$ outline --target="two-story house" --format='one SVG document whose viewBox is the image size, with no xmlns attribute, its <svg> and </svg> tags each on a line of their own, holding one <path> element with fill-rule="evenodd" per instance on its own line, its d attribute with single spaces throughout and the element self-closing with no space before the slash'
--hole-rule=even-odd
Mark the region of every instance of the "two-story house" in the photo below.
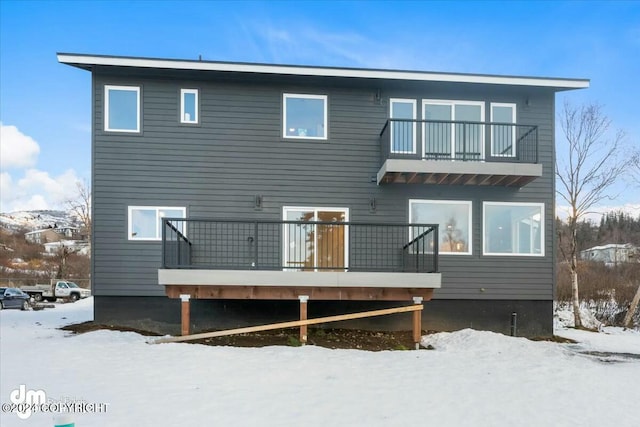
<svg viewBox="0 0 640 427">
<path fill-rule="evenodd" d="M 424 299 L 423 329 L 452 330 L 468 327 L 509 332 L 516 315 L 518 335 L 551 335 L 555 275 L 554 218 L 554 124 L 556 92 L 589 87 L 589 80 L 573 79 L 302 66 L 123 57 L 59 53 L 59 62 L 92 72 L 92 181 L 93 197 L 92 276 L 96 321 L 165 330 L 180 323 L 180 298 L 190 298 L 192 319 L 197 328 L 221 328 L 296 318 L 298 299 L 308 298 L 310 314 L 338 313 L 418 298 Z M 369 322 L 369 327 L 407 327 L 388 318 Z"/>
<path fill-rule="evenodd" d="M 580 259 L 587 261 L 602 262 L 609 266 L 615 266 L 619 264 L 639 262 L 640 248 L 630 243 L 625 244 L 609 244 L 593 247 L 580 251 Z"/>
<path fill-rule="evenodd" d="M 79 232 L 79 229 L 75 227 L 59 227 L 55 225 L 47 228 L 35 230 L 25 233 L 25 240 L 32 243 L 44 244 L 50 242 L 58 242 L 64 240 L 71 239 L 78 236 Z"/>
</svg>

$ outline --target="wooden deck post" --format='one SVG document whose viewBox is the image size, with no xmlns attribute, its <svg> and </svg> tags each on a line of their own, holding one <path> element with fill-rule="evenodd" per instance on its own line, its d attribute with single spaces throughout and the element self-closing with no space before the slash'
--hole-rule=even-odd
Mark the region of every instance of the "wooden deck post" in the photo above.
<svg viewBox="0 0 640 427">
<path fill-rule="evenodd" d="M 279 329 L 296 328 L 305 325 L 312 325 L 364 318 L 417 311 L 423 310 L 423 304 L 414 304 L 412 305 L 371 311 L 324 317 L 306 320 L 302 320 L 283 322 L 271 324 L 246 327 L 227 330 L 202 333 L 185 336 L 160 338 L 151 342 L 155 344 L 175 342 L 181 342 L 209 338 L 256 332 Z"/>
<path fill-rule="evenodd" d="M 413 338 L 415 345 L 415 349 L 418 350 L 419 348 L 421 337 L 422 328 L 421 327 L 421 316 L 422 310 L 417 310 L 413 312 Z M 422 304 L 424 298 L 420 297 L 413 297 L 414 304 Z"/>
<path fill-rule="evenodd" d="M 307 309 L 308 297 L 307 295 L 299 295 L 300 307 L 300 321 L 307 320 L 308 313 Z M 300 326 L 300 343 L 304 346 L 307 342 L 308 327 L 306 324 Z"/>
<path fill-rule="evenodd" d="M 185 336 L 190 334 L 190 294 L 180 294 L 181 304 L 181 335 Z"/>
</svg>

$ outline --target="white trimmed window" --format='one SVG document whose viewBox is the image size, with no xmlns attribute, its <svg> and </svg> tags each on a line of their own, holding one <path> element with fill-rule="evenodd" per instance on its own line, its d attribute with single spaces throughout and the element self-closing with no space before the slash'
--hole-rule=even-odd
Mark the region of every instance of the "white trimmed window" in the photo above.
<svg viewBox="0 0 640 427">
<path fill-rule="evenodd" d="M 181 123 L 193 124 L 197 124 L 199 121 L 199 119 L 198 89 L 181 89 L 180 98 L 180 112 L 181 110 L 180 119 Z"/>
<path fill-rule="evenodd" d="M 408 99 L 390 98 L 390 119 L 400 119 L 391 121 L 391 142 L 390 153 L 416 154 L 416 112 L 417 101 L 414 99 Z"/>
<path fill-rule="evenodd" d="M 327 140 L 327 95 L 286 94 L 286 92 L 283 96 L 283 137 L 294 139 L 312 139 Z"/>
<path fill-rule="evenodd" d="M 539 203 L 483 202 L 483 255 L 530 256 L 544 256 L 544 203 Z"/>
<path fill-rule="evenodd" d="M 491 155 L 495 157 L 516 157 L 516 104 L 500 103 L 491 103 L 491 122 L 496 124 L 491 124 Z"/>
<path fill-rule="evenodd" d="M 162 236 L 162 218 L 186 218 L 186 207 L 164 207 L 142 206 L 128 206 L 128 240 L 146 240 L 148 241 L 161 240 Z M 181 227 L 177 227 L 180 231 L 184 233 Z"/>
<path fill-rule="evenodd" d="M 409 222 L 413 224 L 435 224 L 439 225 L 438 231 L 439 237 L 439 254 L 472 255 L 472 201 L 466 201 L 434 200 L 423 200 L 409 199 Z"/>
<path fill-rule="evenodd" d="M 115 132 L 131 132 L 140 133 L 140 86 L 121 86 L 105 85 L 104 127 L 104 131 Z"/>
</svg>

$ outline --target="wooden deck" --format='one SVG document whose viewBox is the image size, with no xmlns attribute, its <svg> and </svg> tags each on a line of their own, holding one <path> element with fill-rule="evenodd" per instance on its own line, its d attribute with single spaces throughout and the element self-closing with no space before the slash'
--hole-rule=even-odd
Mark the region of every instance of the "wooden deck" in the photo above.
<svg viewBox="0 0 640 427">
<path fill-rule="evenodd" d="M 305 295 L 314 300 L 353 300 L 376 301 L 406 301 L 418 296 L 430 301 L 434 289 L 441 287 L 441 273 L 333 272 L 212 270 L 161 269 L 158 274 L 159 284 L 163 286 L 168 297 L 177 298 L 182 294 L 189 294 L 192 298 L 205 299 L 252 299 L 275 300 L 297 300 L 300 295 Z"/>
<path fill-rule="evenodd" d="M 248 299 L 271 300 L 298 300 L 300 295 L 306 295 L 311 300 L 337 300 L 382 301 L 411 301 L 413 297 L 422 297 L 426 302 L 432 298 L 434 289 L 430 288 L 394 288 L 350 287 L 346 288 L 313 286 L 231 286 L 209 285 L 165 285 L 166 295 L 171 298 L 178 298 L 186 293 L 195 299 Z"/>
<path fill-rule="evenodd" d="M 221 299 L 296 300 L 300 301 L 300 322 L 293 322 L 300 327 L 300 341 L 304 344 L 307 340 L 307 325 L 335 320 L 330 318 L 307 321 L 307 304 L 312 301 L 410 301 L 414 304 L 420 304 L 419 308 L 399 308 L 396 312 L 413 311 L 412 326 L 415 344 L 417 349 L 421 334 L 421 318 L 422 302 L 431 300 L 435 288 L 439 288 L 441 284 L 441 273 L 352 272 L 344 271 L 311 272 L 295 271 L 218 270 L 160 269 L 158 273 L 159 284 L 165 288 L 165 292 L 168 298 L 181 298 L 181 331 L 183 336 L 189 336 L 191 331 L 190 314 L 190 300 L 195 299 Z M 377 312 L 363 313 L 364 317 L 381 315 Z M 271 328 L 275 325 L 263 325 L 258 328 Z M 356 315 L 342 315 L 345 319 Z"/>
</svg>

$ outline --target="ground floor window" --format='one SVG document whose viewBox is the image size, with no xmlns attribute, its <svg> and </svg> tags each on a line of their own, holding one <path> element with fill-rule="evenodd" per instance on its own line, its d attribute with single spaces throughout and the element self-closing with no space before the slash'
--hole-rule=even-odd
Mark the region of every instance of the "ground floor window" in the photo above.
<svg viewBox="0 0 640 427">
<path fill-rule="evenodd" d="M 409 200 L 409 222 L 413 224 L 437 224 L 439 229 L 439 254 L 463 254 L 470 255 L 472 252 L 472 205 L 471 201 L 427 200 Z M 410 236 L 411 241 L 415 236 Z"/>
<path fill-rule="evenodd" d="M 483 202 L 483 234 L 484 238 L 483 255 L 512 255 L 535 256 L 544 256 L 544 203 L 518 203 L 496 202 Z"/>
<path fill-rule="evenodd" d="M 162 237 L 162 218 L 186 218 L 186 207 L 164 207 L 142 206 L 128 206 L 128 240 L 160 240 Z"/>
<path fill-rule="evenodd" d="M 298 271 L 321 271 L 344 270 L 348 265 L 348 226 L 339 223 L 348 222 L 349 212 L 347 208 L 292 207 L 291 207 L 283 207 L 283 219 L 288 222 L 284 224 L 284 269 Z M 324 224 L 318 224 L 314 222 L 321 222 Z"/>
</svg>

